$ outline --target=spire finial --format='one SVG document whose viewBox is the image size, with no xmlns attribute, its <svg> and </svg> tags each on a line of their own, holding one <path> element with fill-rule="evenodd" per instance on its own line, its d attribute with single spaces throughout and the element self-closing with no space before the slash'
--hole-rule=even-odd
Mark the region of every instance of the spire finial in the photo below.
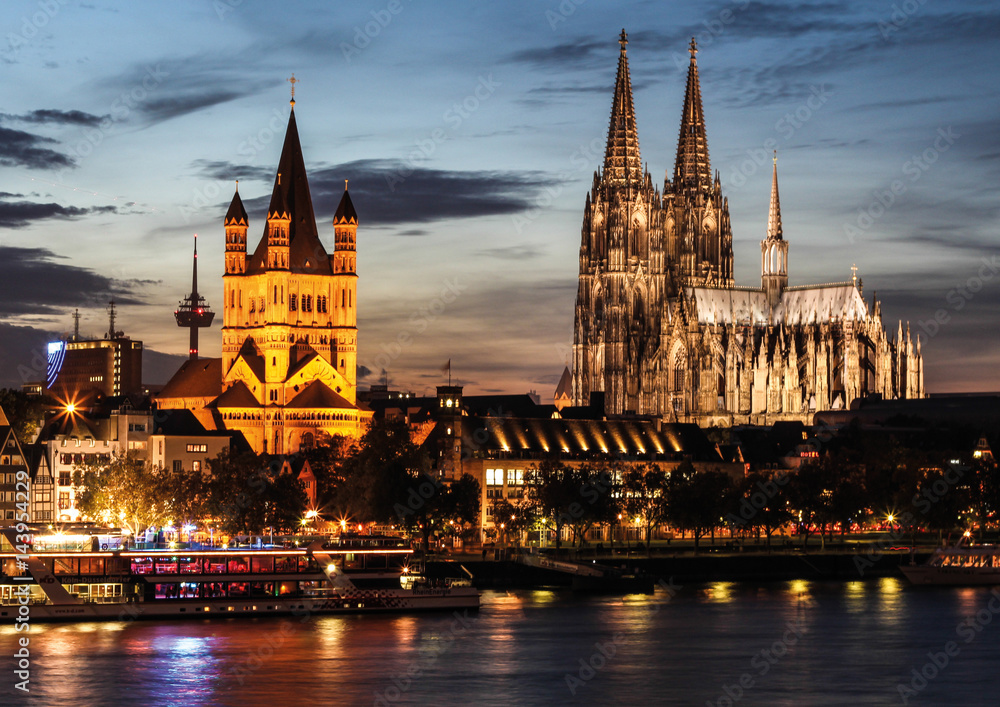
<svg viewBox="0 0 1000 707">
<path fill-rule="evenodd" d="M 698 50 L 695 37 L 692 37 L 690 44 L 689 51 L 691 55 L 691 60 L 694 61 Z"/>
<path fill-rule="evenodd" d="M 623 27 L 621 32 L 619 41 L 622 51 L 624 52 L 628 43 L 627 33 Z"/>
<path fill-rule="evenodd" d="M 773 163 L 776 167 L 777 158 L 776 153 L 776 148 L 774 151 L 773 159 Z"/>
<path fill-rule="evenodd" d="M 293 107 L 295 104 L 295 97 L 294 99 L 295 91 L 295 84 L 301 81 L 295 78 L 293 73 L 289 79 L 285 79 L 291 84 L 291 98 L 290 103 Z"/>
<path fill-rule="evenodd" d="M 348 189 L 348 179 L 345 179 L 345 193 Z"/>
<path fill-rule="evenodd" d="M 239 180 L 237 178 L 236 183 L 236 192 L 238 193 L 239 184 Z"/>
<path fill-rule="evenodd" d="M 858 268 L 856 264 L 852 264 L 851 271 L 852 269 L 852 283 L 856 284 L 857 282 L 857 272 Z"/>
</svg>

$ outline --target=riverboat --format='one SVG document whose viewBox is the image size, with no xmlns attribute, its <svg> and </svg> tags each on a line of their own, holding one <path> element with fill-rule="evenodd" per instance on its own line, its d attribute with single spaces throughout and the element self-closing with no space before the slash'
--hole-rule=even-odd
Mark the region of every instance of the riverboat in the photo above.
<svg viewBox="0 0 1000 707">
<path fill-rule="evenodd" d="M 957 545 L 944 548 L 938 548 L 927 563 L 920 565 L 914 564 L 901 566 L 901 570 L 910 582 L 916 585 L 993 585 L 1000 584 L 1000 546 L 992 545 L 981 545 L 973 546 L 963 545 L 961 539 Z"/>
<path fill-rule="evenodd" d="M 274 547 L 125 549 L 120 536 L 83 533 L 32 535 L 30 545 L 12 528 L 0 530 L 0 622 L 25 622 L 230 617 L 293 614 L 300 617 L 316 614 L 467 609 L 479 608 L 479 593 L 466 579 L 429 581 L 423 578 L 407 540 L 389 536 L 355 535 L 313 541 L 304 547 Z"/>
</svg>

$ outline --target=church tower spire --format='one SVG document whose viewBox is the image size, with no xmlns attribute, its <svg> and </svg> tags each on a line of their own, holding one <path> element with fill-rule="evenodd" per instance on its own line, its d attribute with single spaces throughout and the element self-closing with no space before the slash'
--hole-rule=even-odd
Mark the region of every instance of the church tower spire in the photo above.
<svg viewBox="0 0 1000 707">
<path fill-rule="evenodd" d="M 642 180 L 642 170 L 631 84 L 626 48 L 628 43 L 627 34 L 623 28 L 619 41 L 621 47 L 608 133 L 603 175 L 606 182 L 617 185 Z"/>
<path fill-rule="evenodd" d="M 777 160 L 775 151 L 767 232 L 765 239 L 761 242 L 762 258 L 762 287 L 766 293 L 769 304 L 772 309 L 780 302 L 782 292 L 787 286 L 787 272 L 788 242 L 783 239 L 779 199 L 777 169 L 776 165 Z"/>
<path fill-rule="evenodd" d="M 697 63 L 696 59 L 697 49 L 696 40 L 692 38 L 689 50 L 691 54 L 674 171 L 674 181 L 677 188 L 692 188 L 708 192 L 712 187 L 712 179 Z"/>
</svg>

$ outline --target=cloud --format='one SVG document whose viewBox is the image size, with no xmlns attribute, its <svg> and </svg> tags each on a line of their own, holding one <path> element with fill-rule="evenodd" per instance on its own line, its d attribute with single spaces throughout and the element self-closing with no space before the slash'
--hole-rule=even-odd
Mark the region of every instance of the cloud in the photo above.
<svg viewBox="0 0 1000 707">
<path fill-rule="evenodd" d="M 331 220 L 343 193 L 345 177 L 350 180 L 350 192 L 361 222 L 364 226 L 385 226 L 426 223 L 440 220 L 514 214 L 533 208 L 545 187 L 557 183 L 554 178 L 544 173 L 531 171 L 522 172 L 493 170 L 467 171 L 415 167 L 401 160 L 376 159 L 356 161 L 308 170 L 311 194 L 318 221 Z M 274 174 L 268 169 L 216 161 L 208 162 L 199 161 L 196 166 L 204 175 L 214 178 L 248 175 L 250 179 L 271 180 Z M 244 201 L 251 220 L 262 219 L 271 198 L 269 194 Z M 398 234 L 410 236 L 427 235 L 415 228 Z"/>
<path fill-rule="evenodd" d="M 477 255 L 505 260 L 518 261 L 534 259 L 545 254 L 545 249 L 537 246 L 529 245 L 517 245 L 510 246 L 482 249 L 474 253 Z"/>
<path fill-rule="evenodd" d="M 56 109 L 38 109 L 22 115 L 0 114 L 0 119 L 36 124 L 74 125 L 91 127 L 99 125 L 101 121 L 110 116 L 100 116 L 77 110 L 64 111 Z"/>
<path fill-rule="evenodd" d="M 14 201 L 10 199 L 23 199 L 24 195 L 0 192 L 0 227 L 9 228 L 23 228 L 37 221 L 49 219 L 71 220 L 94 214 L 109 214 L 119 212 L 116 206 L 102 206 L 83 208 L 72 206 L 65 206 L 55 203 L 40 203 L 22 200 Z"/>
<path fill-rule="evenodd" d="M 191 165 L 199 175 L 207 178 L 228 181 L 236 179 L 243 181 L 251 181 L 255 180 L 267 183 L 273 180 L 275 168 L 232 163 L 227 161 L 198 159 L 193 161 Z"/>
<path fill-rule="evenodd" d="M 0 127 L 0 165 L 5 166 L 17 167 L 21 166 L 36 169 L 54 169 L 71 167 L 75 166 L 75 162 L 72 158 L 48 148 L 39 145 L 57 143 L 52 139 L 18 130 Z"/>
<path fill-rule="evenodd" d="M 62 258 L 46 248 L 26 248 L 0 245 L 0 317 L 18 316 L 35 314 L 50 315 L 78 307 L 103 307 L 112 296 L 119 304 L 143 304 L 136 292 L 156 282 L 148 280 L 118 280 L 101 275 L 92 270 L 59 262 Z"/>
<path fill-rule="evenodd" d="M 431 235 L 431 231 L 424 229 L 413 228 L 400 231 L 393 234 L 399 236 L 412 237 L 419 237 L 424 236 Z"/>
</svg>

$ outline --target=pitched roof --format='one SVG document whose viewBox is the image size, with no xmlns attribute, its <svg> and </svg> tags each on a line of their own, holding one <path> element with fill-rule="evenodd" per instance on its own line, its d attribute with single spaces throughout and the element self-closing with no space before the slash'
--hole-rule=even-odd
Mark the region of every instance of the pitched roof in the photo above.
<svg viewBox="0 0 1000 707">
<path fill-rule="evenodd" d="M 247 387 L 242 381 L 238 381 L 218 397 L 212 404 L 215 408 L 260 408 L 262 406 Z"/>
<path fill-rule="evenodd" d="M 237 188 L 224 220 L 224 225 L 248 225 L 248 217 Z"/>
<path fill-rule="evenodd" d="M 1 405 L 0 407 L 0 427 L 9 427 L 10 425 L 9 421 Z"/>
<path fill-rule="evenodd" d="M 712 186 L 711 169 L 696 57 L 697 49 L 695 40 L 692 38 L 690 50 L 691 54 L 674 171 L 675 188 L 692 188 L 708 191 Z"/>
<path fill-rule="evenodd" d="M 332 274 L 328 254 L 319 238 L 293 107 L 290 115 L 268 210 L 268 219 L 277 215 L 286 215 L 290 217 L 289 236 L 289 271 L 294 273 L 321 274 Z M 267 267 L 267 245 L 268 227 L 265 222 L 263 235 L 247 265 L 247 273 L 251 274 L 265 271 Z"/>
<path fill-rule="evenodd" d="M 354 409 L 355 406 L 320 381 L 314 381 L 284 406 L 288 408 L 327 408 Z"/>
<path fill-rule="evenodd" d="M 348 192 L 345 183 L 345 190 L 337 209 L 333 221 L 334 224 L 349 223 L 358 224 L 358 217 Z"/>
<path fill-rule="evenodd" d="M 565 367 L 554 394 L 554 398 L 558 399 L 562 397 L 568 398 L 572 398 L 572 378 L 568 367 Z"/>
<path fill-rule="evenodd" d="M 623 28 L 619 42 L 621 47 L 609 127 L 603 173 L 604 180 L 616 183 L 641 180 L 643 177 L 629 69 L 626 52 L 627 36 Z"/>
<path fill-rule="evenodd" d="M 168 382 L 157 396 L 157 398 L 215 398 L 221 393 L 222 367 L 222 358 L 200 358 L 185 361 L 180 368 Z"/>
</svg>

